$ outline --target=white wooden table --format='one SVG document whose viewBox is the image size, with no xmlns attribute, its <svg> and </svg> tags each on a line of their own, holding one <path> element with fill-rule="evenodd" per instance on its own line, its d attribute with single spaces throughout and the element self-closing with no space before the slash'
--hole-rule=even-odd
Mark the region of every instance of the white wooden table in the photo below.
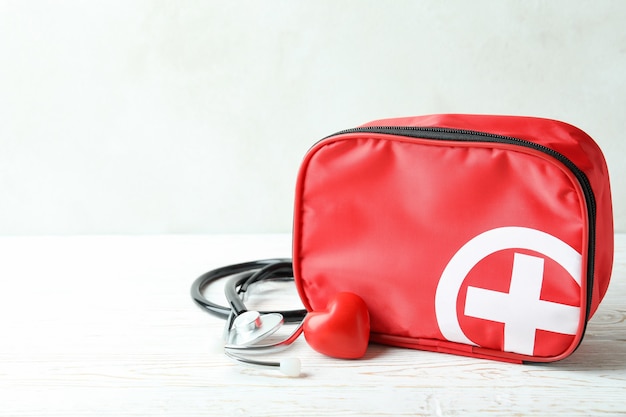
<svg viewBox="0 0 626 417">
<path fill-rule="evenodd" d="M 378 416 L 561 415 L 565 416 L 626 415 L 626 235 L 616 235 L 616 259 L 612 281 L 607 296 L 590 324 L 583 345 L 570 357 L 558 363 L 539 365 L 515 365 L 435 353 L 371 345 L 364 360 L 348 361 L 329 359 L 314 352 L 300 339 L 288 354 L 302 359 L 304 376 L 295 380 L 271 371 L 240 367 L 210 348 L 223 329 L 221 321 L 204 313 L 190 301 L 189 290 L 192 281 L 206 270 L 232 263 L 271 257 L 289 257 L 291 243 L 289 235 L 261 236 L 26 237 L 1 237 L 0 245 L 0 416 L 27 416 Z M 295 291 L 280 288 L 280 307 L 300 306 Z M 263 292 L 258 295 L 261 303 L 270 301 L 273 293 Z"/>
</svg>

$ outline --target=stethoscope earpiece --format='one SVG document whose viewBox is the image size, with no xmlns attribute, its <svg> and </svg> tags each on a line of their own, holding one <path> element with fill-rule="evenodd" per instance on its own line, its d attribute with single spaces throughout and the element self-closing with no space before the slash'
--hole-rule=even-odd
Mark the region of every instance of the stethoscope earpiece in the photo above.
<svg viewBox="0 0 626 417">
<path fill-rule="evenodd" d="M 285 375 L 291 377 L 299 377 L 301 373 L 301 361 L 297 358 L 287 358 L 280 361 L 279 370 Z"/>
</svg>

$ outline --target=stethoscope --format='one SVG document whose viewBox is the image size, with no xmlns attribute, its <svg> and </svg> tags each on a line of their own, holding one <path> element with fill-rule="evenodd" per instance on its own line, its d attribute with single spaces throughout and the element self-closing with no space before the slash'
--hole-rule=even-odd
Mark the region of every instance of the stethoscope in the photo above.
<svg viewBox="0 0 626 417">
<path fill-rule="evenodd" d="M 244 364 L 266 367 L 277 369 L 287 376 L 299 376 L 301 365 L 298 358 L 289 358 L 278 361 L 265 361 L 252 358 L 246 355 L 271 354 L 287 348 L 301 335 L 307 311 L 303 309 L 299 310 L 275 311 L 269 312 L 248 310 L 243 302 L 242 297 L 252 284 L 272 280 L 293 280 L 293 267 L 290 259 L 268 259 L 231 265 L 212 270 L 198 277 L 191 286 L 191 296 L 200 307 L 213 315 L 226 320 L 224 331 L 224 352 L 228 357 Z M 222 306 L 208 300 L 203 293 L 204 289 L 214 281 L 229 278 L 223 287 L 229 306 Z M 275 343 L 261 343 L 264 339 L 273 334 L 285 323 L 297 324 L 296 329 L 285 339 Z"/>
</svg>

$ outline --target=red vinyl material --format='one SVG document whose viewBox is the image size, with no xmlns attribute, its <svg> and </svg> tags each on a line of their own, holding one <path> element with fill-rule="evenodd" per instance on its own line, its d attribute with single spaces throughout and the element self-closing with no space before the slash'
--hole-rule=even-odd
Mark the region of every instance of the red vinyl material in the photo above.
<svg viewBox="0 0 626 417">
<path fill-rule="evenodd" d="M 370 312 L 371 340 L 392 345 L 511 361 L 553 361 L 570 355 L 582 339 L 586 322 L 596 310 L 609 284 L 613 252 L 613 225 L 608 171 L 601 151 L 591 138 L 576 127 L 554 120 L 508 116 L 435 115 L 374 121 L 363 127 L 422 127 L 484 132 L 528 141 L 553 150 L 570 160 L 584 175 L 590 187 L 585 188 L 570 167 L 544 150 L 516 144 L 479 140 L 435 139 L 359 130 L 331 136 L 311 147 L 301 166 L 296 190 L 293 255 L 295 280 L 304 306 L 311 311 L 325 310 L 328 301 L 341 292 L 353 292 L 364 300 Z M 587 279 L 588 268 L 593 268 L 593 283 Z M 591 191 L 593 208 L 584 194 Z"/>
</svg>

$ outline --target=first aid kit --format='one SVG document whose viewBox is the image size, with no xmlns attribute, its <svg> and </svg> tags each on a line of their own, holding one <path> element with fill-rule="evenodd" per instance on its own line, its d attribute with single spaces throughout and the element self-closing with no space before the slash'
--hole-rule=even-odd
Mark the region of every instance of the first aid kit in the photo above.
<svg viewBox="0 0 626 417">
<path fill-rule="evenodd" d="M 294 219 L 293 262 L 296 286 L 308 311 L 324 310 L 336 293 L 351 292 L 363 299 L 370 313 L 371 327 L 370 340 L 384 344 L 517 362 L 529 361 L 548 362 L 568 357 L 581 342 L 587 323 L 597 308 L 609 285 L 613 256 L 613 221 L 607 166 L 598 145 L 579 128 L 554 120 L 515 116 L 435 115 L 379 120 L 326 137 L 311 148 L 302 163 L 297 182 Z"/>
<path fill-rule="evenodd" d="M 283 349 L 303 334 L 312 349 L 333 357 L 353 359 L 364 356 L 369 342 L 518 363 L 556 361 L 570 356 L 582 342 L 586 327 L 607 291 L 613 263 L 613 216 L 608 171 L 601 149 L 585 132 L 569 124 L 544 118 L 512 116 L 441 114 L 379 120 L 333 134 L 314 144 L 303 159 L 297 178 L 293 224 L 293 259 L 262 260 L 223 267 L 203 274 L 192 284 L 192 297 L 200 307 L 226 320 L 224 347 L 226 355 L 246 364 L 278 367 L 289 376 L 299 375 L 299 361 L 270 362 L 247 356 Z M 262 281 L 293 279 L 305 310 L 270 312 L 249 312 L 242 300 L 251 285 Z M 229 306 L 219 306 L 205 298 L 202 290 L 215 280 L 231 277 L 225 287 Z M 285 340 L 270 344 L 261 342 L 285 323 L 299 323 L 295 331 Z"/>
</svg>

